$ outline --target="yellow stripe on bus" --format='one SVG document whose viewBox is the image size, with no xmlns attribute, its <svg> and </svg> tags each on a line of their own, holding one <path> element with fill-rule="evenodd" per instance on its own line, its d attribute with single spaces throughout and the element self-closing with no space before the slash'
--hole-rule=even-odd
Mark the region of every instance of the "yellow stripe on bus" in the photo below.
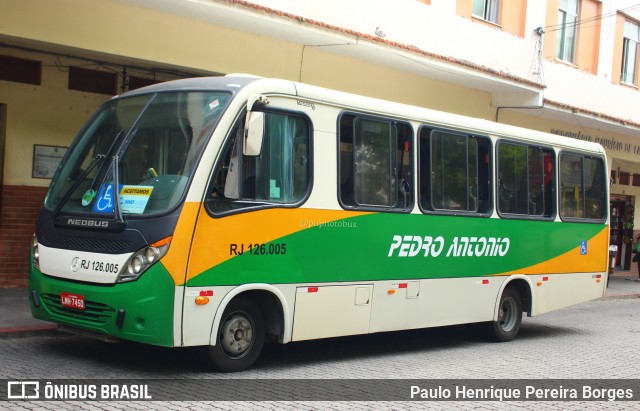
<svg viewBox="0 0 640 411">
<path fill-rule="evenodd" d="M 230 244 L 244 245 L 246 247 L 250 244 L 264 244 L 290 234 L 341 219 L 355 217 L 371 213 L 340 210 L 327 210 L 300 208 L 277 208 L 238 214 L 219 218 L 210 218 L 202 206 L 193 239 L 193 248 L 188 270 L 187 281 L 206 270 L 224 262 L 234 257 L 230 251 Z"/>
<path fill-rule="evenodd" d="M 543 274 L 566 273 L 591 272 L 603 272 L 607 270 L 607 257 L 609 241 L 609 231 L 608 227 L 604 227 L 599 233 L 587 242 L 587 254 L 581 255 L 579 246 L 559 256 L 544 262 L 520 269 L 502 273 L 497 275 L 526 274 Z"/>
<path fill-rule="evenodd" d="M 183 207 L 168 251 L 161 261 L 165 268 L 170 274 L 176 285 L 183 284 L 185 275 L 193 231 L 199 209 L 200 203 L 186 202 Z"/>
</svg>

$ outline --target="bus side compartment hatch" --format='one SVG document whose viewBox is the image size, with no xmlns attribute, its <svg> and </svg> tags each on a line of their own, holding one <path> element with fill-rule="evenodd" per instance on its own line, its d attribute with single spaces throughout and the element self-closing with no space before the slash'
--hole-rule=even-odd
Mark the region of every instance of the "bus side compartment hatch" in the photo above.
<svg viewBox="0 0 640 411">
<path fill-rule="evenodd" d="M 370 320 L 373 284 L 359 284 L 357 285 L 311 287 L 307 286 L 296 288 L 296 296 L 292 340 L 297 341 L 368 333 Z"/>
</svg>

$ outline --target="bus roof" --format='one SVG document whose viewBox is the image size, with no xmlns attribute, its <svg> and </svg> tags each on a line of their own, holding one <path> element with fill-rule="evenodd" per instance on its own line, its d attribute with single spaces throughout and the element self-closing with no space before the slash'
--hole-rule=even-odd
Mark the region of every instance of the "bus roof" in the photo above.
<svg viewBox="0 0 640 411">
<path fill-rule="evenodd" d="M 287 80 L 264 78 L 242 74 L 214 77 L 200 77 L 163 82 L 127 92 L 117 98 L 150 93 L 180 91 L 229 90 L 247 97 L 253 94 L 275 94 L 290 95 L 293 88 L 297 97 L 344 109 L 394 117 L 402 120 L 426 123 L 431 126 L 464 130 L 464 132 L 529 141 L 533 140 L 545 145 L 582 150 L 605 154 L 604 148 L 600 144 L 525 128 L 495 122 L 489 120 L 450 113 L 344 92 Z"/>
</svg>

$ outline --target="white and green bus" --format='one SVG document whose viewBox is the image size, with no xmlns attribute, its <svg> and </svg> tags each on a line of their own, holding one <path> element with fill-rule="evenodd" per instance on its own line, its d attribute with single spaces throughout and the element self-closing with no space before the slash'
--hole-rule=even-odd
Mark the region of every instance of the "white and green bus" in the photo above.
<svg viewBox="0 0 640 411">
<path fill-rule="evenodd" d="M 32 316 L 58 324 L 61 329 L 111 340 L 127 340 L 171 347 L 204 346 L 215 367 L 226 372 L 250 368 L 267 341 L 278 343 L 467 323 L 481 323 L 480 328 L 496 341 L 512 341 L 520 327 L 523 313 L 533 316 L 604 295 L 608 254 L 608 186 L 606 156 L 600 145 L 516 127 L 359 96 L 293 82 L 238 75 L 173 81 L 128 92 L 105 103 L 84 126 L 61 162 L 52 181 L 33 238 L 29 284 Z"/>
</svg>

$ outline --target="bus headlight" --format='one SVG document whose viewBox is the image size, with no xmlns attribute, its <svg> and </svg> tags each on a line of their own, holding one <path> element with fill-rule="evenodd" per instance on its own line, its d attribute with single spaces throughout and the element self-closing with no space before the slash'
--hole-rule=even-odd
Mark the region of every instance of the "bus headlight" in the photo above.
<svg viewBox="0 0 640 411">
<path fill-rule="evenodd" d="M 116 281 L 116 283 L 129 282 L 137 279 L 152 265 L 164 256 L 168 250 L 172 237 L 167 237 L 144 248 L 138 251 L 131 256 L 125 264 Z"/>
<path fill-rule="evenodd" d="M 40 269 L 39 262 L 39 245 L 36 234 L 35 236 L 34 234 L 32 238 L 31 251 L 32 259 L 32 263 L 35 268 L 39 270 Z"/>
</svg>

